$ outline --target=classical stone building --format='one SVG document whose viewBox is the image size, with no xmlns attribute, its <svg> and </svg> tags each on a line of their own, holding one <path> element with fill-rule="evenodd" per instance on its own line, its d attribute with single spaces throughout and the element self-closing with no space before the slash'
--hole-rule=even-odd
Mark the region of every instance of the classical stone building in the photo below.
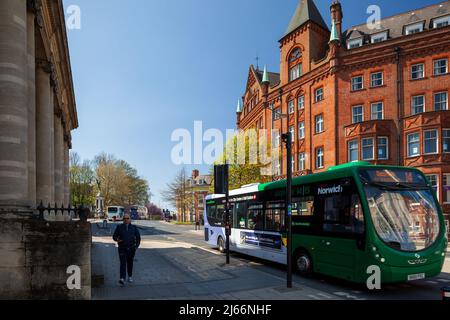
<svg viewBox="0 0 450 320">
<path fill-rule="evenodd" d="M 293 169 L 295 176 L 324 171 L 331 166 L 358 160 L 362 160 L 377 164 L 388 164 L 415 167 L 421 169 L 433 183 L 448 219 L 450 212 L 450 112 L 448 105 L 450 82 L 449 64 L 450 52 L 450 0 L 441 3 L 382 19 L 379 25 L 360 25 L 344 30 L 342 26 L 344 14 L 341 4 L 335 0 L 330 7 L 330 29 L 312 0 L 301 0 L 287 29 L 280 41 L 280 73 L 250 69 L 245 93 L 237 108 L 237 125 L 239 129 L 259 128 L 279 130 L 271 139 L 273 147 L 281 146 L 280 134 L 289 131 L 293 133 Z M 285 178 L 286 151 L 282 150 L 282 158 L 273 164 L 277 179 Z"/>
<path fill-rule="evenodd" d="M 177 206 L 177 220 L 184 222 L 199 222 L 203 221 L 204 204 L 204 200 L 206 196 L 210 193 L 210 189 L 212 181 L 212 175 L 200 175 L 199 170 L 193 170 L 191 177 L 187 180 L 186 187 L 187 185 L 186 191 L 191 199 L 189 200 L 183 216 L 183 211 L 181 206 Z"/>
<path fill-rule="evenodd" d="M 0 6 L 0 235 L 0 297 L 29 298 L 74 296 L 85 297 L 87 291 L 70 294 L 60 287 L 67 277 L 64 267 L 66 263 L 85 266 L 86 256 L 91 253 L 89 247 L 82 247 L 90 233 L 83 224 L 69 222 L 65 225 L 36 220 L 36 207 L 39 202 L 68 206 L 69 200 L 69 150 L 71 146 L 71 132 L 78 124 L 62 0 L 0 0 Z"/>
</svg>

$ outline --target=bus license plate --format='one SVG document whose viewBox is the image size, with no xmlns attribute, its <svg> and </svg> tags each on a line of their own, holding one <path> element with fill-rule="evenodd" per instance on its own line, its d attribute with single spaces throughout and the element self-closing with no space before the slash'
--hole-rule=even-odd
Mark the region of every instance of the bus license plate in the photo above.
<svg viewBox="0 0 450 320">
<path fill-rule="evenodd" d="M 418 274 L 408 275 L 408 281 L 412 281 L 417 280 L 425 279 L 425 273 L 422 273 Z"/>
</svg>

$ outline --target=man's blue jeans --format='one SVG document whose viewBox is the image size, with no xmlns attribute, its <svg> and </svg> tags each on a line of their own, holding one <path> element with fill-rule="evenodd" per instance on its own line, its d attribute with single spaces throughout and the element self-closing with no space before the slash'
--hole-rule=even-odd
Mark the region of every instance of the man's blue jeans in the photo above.
<svg viewBox="0 0 450 320">
<path fill-rule="evenodd" d="M 120 268 L 120 279 L 126 279 L 126 277 L 127 273 L 129 277 L 132 277 L 133 273 L 133 264 L 136 251 L 136 249 L 134 248 L 119 248 Z"/>
</svg>

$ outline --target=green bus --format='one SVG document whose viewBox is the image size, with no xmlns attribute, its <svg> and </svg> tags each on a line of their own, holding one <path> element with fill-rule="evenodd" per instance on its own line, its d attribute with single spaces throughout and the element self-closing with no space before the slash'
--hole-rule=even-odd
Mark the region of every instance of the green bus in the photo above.
<svg viewBox="0 0 450 320">
<path fill-rule="evenodd" d="M 432 187 L 422 172 L 416 169 L 390 166 L 375 166 L 361 161 L 334 167 L 325 172 L 294 178 L 292 184 L 293 267 L 301 274 L 306 276 L 316 272 L 358 283 L 366 283 L 369 276 L 368 271 L 369 266 L 378 266 L 381 273 L 381 283 L 412 281 L 440 275 L 444 263 L 448 243 L 443 214 Z M 286 204 L 286 180 L 271 183 L 250 185 L 230 192 L 232 230 L 230 240 L 230 250 L 260 258 L 286 264 L 286 230 L 285 226 Z M 205 241 L 212 246 L 225 251 L 225 195 L 210 195 L 205 200 Z"/>
</svg>

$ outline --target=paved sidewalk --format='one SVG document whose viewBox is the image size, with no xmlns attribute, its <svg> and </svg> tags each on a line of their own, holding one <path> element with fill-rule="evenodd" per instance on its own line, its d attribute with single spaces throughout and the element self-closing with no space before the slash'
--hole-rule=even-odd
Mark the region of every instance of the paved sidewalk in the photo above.
<svg viewBox="0 0 450 320">
<path fill-rule="evenodd" d="M 223 256 L 212 251 L 181 242 L 143 239 L 141 247 L 136 255 L 134 283 L 121 287 L 118 283 L 119 263 L 117 249 L 109 237 L 94 237 L 92 254 L 93 258 L 93 274 L 104 275 L 105 282 L 102 287 L 92 289 L 93 299 L 191 299 L 195 300 L 210 299 L 280 300 L 293 299 L 309 300 L 342 299 L 337 296 L 304 286 L 296 286 L 290 290 L 285 289 L 285 279 L 264 272 L 256 268 L 249 262 L 233 259 L 231 265 L 225 265 Z"/>
</svg>

